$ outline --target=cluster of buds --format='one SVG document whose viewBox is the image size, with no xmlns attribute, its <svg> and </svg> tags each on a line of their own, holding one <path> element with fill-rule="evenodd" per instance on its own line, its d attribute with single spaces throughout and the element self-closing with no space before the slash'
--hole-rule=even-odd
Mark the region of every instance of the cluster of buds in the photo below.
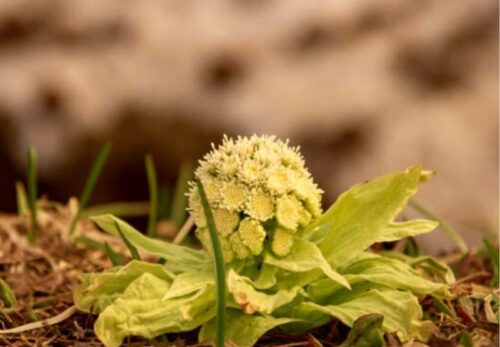
<svg viewBox="0 0 500 347">
<path fill-rule="evenodd" d="M 261 254 L 264 248 L 270 249 L 276 256 L 286 256 L 292 247 L 295 239 L 303 228 L 322 213 L 321 206 L 321 198 L 322 192 L 313 181 L 311 176 L 297 147 L 288 147 L 288 141 L 284 142 L 272 136 L 254 136 L 248 137 L 239 137 L 235 140 L 224 136 L 222 144 L 206 155 L 195 172 L 195 178 L 202 183 L 212 210 L 219 237 L 226 262 Z M 188 195 L 189 211 L 197 227 L 197 236 L 207 250 L 212 251 L 205 216 L 196 184 L 192 181 Z"/>
</svg>

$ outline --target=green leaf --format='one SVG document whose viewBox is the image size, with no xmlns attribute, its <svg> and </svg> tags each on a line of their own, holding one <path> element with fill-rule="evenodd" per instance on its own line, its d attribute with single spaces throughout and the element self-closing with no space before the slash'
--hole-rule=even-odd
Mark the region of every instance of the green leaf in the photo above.
<svg viewBox="0 0 500 347">
<path fill-rule="evenodd" d="M 116 222 L 120 227 L 120 229 L 129 242 L 138 249 L 147 253 L 155 255 L 165 259 L 168 261 L 167 265 L 174 271 L 184 271 L 199 270 L 204 271 L 211 268 L 211 262 L 206 252 L 196 250 L 162 241 L 158 239 L 149 238 L 138 231 L 127 223 L 111 215 L 92 216 L 90 219 L 97 223 L 101 229 L 117 237 L 121 237 L 116 227 Z"/>
<path fill-rule="evenodd" d="M 256 278 L 253 282 L 254 287 L 258 289 L 268 289 L 274 286 L 277 282 L 277 278 L 276 276 L 279 269 L 277 267 L 267 264 L 262 264 L 260 269 Z"/>
<path fill-rule="evenodd" d="M 213 318 L 215 313 L 215 291 L 213 286 L 209 285 L 194 295 L 162 301 L 162 297 L 169 288 L 168 282 L 149 273 L 144 273 L 134 280 L 120 296 L 100 314 L 95 324 L 95 332 L 99 339 L 108 347 L 119 347 L 126 336 L 139 336 L 150 339 L 166 333 L 192 330 Z"/>
<path fill-rule="evenodd" d="M 98 313 L 105 309 L 109 305 L 137 278 L 145 273 L 149 273 L 162 280 L 167 284 L 173 281 L 174 275 L 168 271 L 163 265 L 150 263 L 134 260 L 122 267 L 115 267 L 100 273 L 91 273 L 81 274 L 79 277 L 81 283 L 74 293 L 74 297 L 75 305 L 80 311 Z"/>
<path fill-rule="evenodd" d="M 386 175 L 363 184 L 356 185 L 341 195 L 331 208 L 308 227 L 305 231 L 309 239 L 319 246 L 325 257 L 332 266 L 337 267 L 345 264 L 367 248 L 381 238 L 389 223 L 393 221 L 397 215 L 407 203 L 408 199 L 416 193 L 417 187 L 421 180 L 422 167 L 418 165 L 406 170 Z"/>
<path fill-rule="evenodd" d="M 148 222 L 147 233 L 148 237 L 154 237 L 156 233 L 156 228 L 158 209 L 158 185 L 156 172 L 154 163 L 153 158 L 151 154 L 147 154 L 145 160 L 145 164 L 147 175 L 148 184 L 150 199 L 150 210 Z"/>
<path fill-rule="evenodd" d="M 433 282 L 424 278 L 409 265 L 398 260 L 379 256 L 374 257 L 360 260 L 349 265 L 339 271 L 350 281 L 360 279 L 370 282 L 386 286 L 391 288 L 408 290 L 417 294 L 431 294 L 443 297 L 450 297 L 447 284 Z"/>
<path fill-rule="evenodd" d="M 22 216 L 28 213 L 29 213 L 30 209 L 28 201 L 27 193 L 26 192 L 23 183 L 17 180 L 16 185 L 16 199 L 18 216 Z"/>
<path fill-rule="evenodd" d="M 440 224 L 435 221 L 418 219 L 401 222 L 393 222 L 389 223 L 380 235 L 376 242 L 387 242 L 396 241 L 406 237 L 411 237 L 432 231 Z"/>
<path fill-rule="evenodd" d="M 350 288 L 348 281 L 328 264 L 319 248 L 311 242 L 303 239 L 296 239 L 289 254 L 285 257 L 277 258 L 269 252 L 266 253 L 264 257 L 264 262 L 268 264 L 273 265 L 282 269 L 294 272 L 307 272 L 312 270 L 319 269 L 328 277 L 347 288 Z"/>
<path fill-rule="evenodd" d="M 123 233 L 118 222 L 115 221 L 115 226 L 121 238 L 124 242 L 129 250 L 133 259 L 137 260 L 141 260 L 141 258 L 138 252 L 136 247 L 131 243 Z"/>
<path fill-rule="evenodd" d="M 368 314 L 357 319 L 353 324 L 352 328 L 344 342 L 338 347 L 381 347 L 385 345 L 381 331 L 384 318 L 383 315 L 377 314 Z"/>
<path fill-rule="evenodd" d="M 113 250 L 107 242 L 104 242 L 104 250 L 111 262 L 112 262 L 113 266 L 117 266 L 121 265 L 121 256 Z"/>
<path fill-rule="evenodd" d="M 360 317 L 370 313 L 377 313 L 384 316 L 383 330 L 386 332 L 397 332 L 404 341 L 413 338 L 424 341 L 428 338 L 432 324 L 429 322 L 422 322 L 422 311 L 417 299 L 415 296 L 408 292 L 379 288 L 375 289 L 368 287 L 361 290 L 357 290 L 350 293 L 349 297 L 344 297 L 345 301 L 339 303 L 327 305 L 321 305 L 310 302 L 305 302 L 299 305 L 294 311 L 291 316 L 295 318 L 308 319 L 308 316 L 303 316 L 304 312 L 310 314 L 311 311 L 315 311 L 328 314 L 340 320 L 345 324 L 352 327 L 354 322 Z"/>
<path fill-rule="evenodd" d="M 273 294 L 269 294 L 256 290 L 251 280 L 247 277 L 241 276 L 231 269 L 228 273 L 227 280 L 228 291 L 232 294 L 235 301 L 245 313 L 250 314 L 255 312 L 271 314 L 276 309 L 291 302 L 302 291 L 302 287 L 295 287 L 289 290 L 280 290 Z"/>
<path fill-rule="evenodd" d="M 71 235 L 74 233 L 77 221 L 80 217 L 81 213 L 86 207 L 93 191 L 96 183 L 100 175 L 111 149 L 111 144 L 107 143 L 100 151 L 97 158 L 92 167 L 89 175 L 87 179 L 82 192 L 80 196 L 78 210 L 76 214 L 71 222 L 69 231 Z"/>
<path fill-rule="evenodd" d="M 450 296 L 447 285 L 440 283 L 436 283 L 425 279 L 409 265 L 398 260 L 373 255 L 373 256 L 355 261 L 346 267 L 339 270 L 351 284 L 366 282 L 396 289 L 408 290 L 416 294 L 432 294 L 441 297 L 445 297 Z M 341 286 L 329 279 L 321 279 L 312 283 L 308 288 L 308 292 L 312 299 L 319 303 L 326 303 L 333 297 L 338 296 L 340 292 L 345 290 Z"/>
<path fill-rule="evenodd" d="M 187 272 L 179 274 L 173 281 L 172 285 L 163 297 L 162 300 L 166 300 L 183 296 L 193 293 L 205 288 L 208 285 L 214 285 L 214 276 L 213 271 L 205 271 L 203 272 Z"/>
<path fill-rule="evenodd" d="M 295 319 L 287 318 L 276 318 L 266 315 L 248 315 L 243 313 L 239 310 L 231 309 L 227 310 L 226 322 L 227 329 L 226 331 L 227 337 L 235 346 L 242 347 L 249 347 L 255 345 L 259 338 L 268 331 L 280 325 L 296 321 Z M 198 338 L 200 342 L 210 341 L 214 339 L 216 334 L 215 320 L 213 318 L 212 320 L 204 324 L 200 330 Z"/>
<path fill-rule="evenodd" d="M 37 153 L 34 148 L 30 147 L 28 154 L 27 182 L 28 194 L 28 202 L 30 213 L 31 220 L 30 227 L 28 231 L 28 238 L 31 243 L 35 240 L 35 232 L 37 225 L 37 209 L 36 202 L 38 193 L 37 190 Z"/>
</svg>

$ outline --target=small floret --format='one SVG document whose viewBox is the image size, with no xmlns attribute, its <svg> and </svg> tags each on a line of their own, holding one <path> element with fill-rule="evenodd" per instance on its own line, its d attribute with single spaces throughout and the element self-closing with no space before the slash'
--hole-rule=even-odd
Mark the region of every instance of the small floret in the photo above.
<svg viewBox="0 0 500 347">
<path fill-rule="evenodd" d="M 254 192 L 256 193 L 251 194 L 247 203 L 245 211 L 247 214 L 255 219 L 263 222 L 268 220 L 272 218 L 274 214 L 274 210 L 273 199 L 270 195 L 266 193 L 261 191 Z"/>
<path fill-rule="evenodd" d="M 295 231 L 297 229 L 301 216 L 302 205 L 299 200 L 292 195 L 285 195 L 277 199 L 276 213 L 276 217 L 279 224 L 285 228 L 291 230 Z"/>
<path fill-rule="evenodd" d="M 261 253 L 263 247 L 263 243 L 266 236 L 266 232 L 262 226 L 259 222 L 253 219 L 247 217 L 240 223 L 238 231 L 240 237 L 243 244 L 248 247 L 253 255 L 257 255 Z"/>
<path fill-rule="evenodd" d="M 252 254 L 251 253 L 248 247 L 244 245 L 240 237 L 239 233 L 232 233 L 229 238 L 229 242 L 231 243 L 232 249 L 234 253 L 236 258 L 241 259 L 243 259 L 250 256 Z"/>
<path fill-rule="evenodd" d="M 277 255 L 282 257 L 288 255 L 294 243 L 294 235 L 289 231 L 285 229 L 278 227 L 273 234 L 273 238 L 271 246 L 273 252 Z"/>
<path fill-rule="evenodd" d="M 311 214 L 306 208 L 302 207 L 300 211 L 299 225 L 303 227 L 307 226 L 310 223 L 312 219 L 312 215 Z"/>
<path fill-rule="evenodd" d="M 249 195 L 248 189 L 243 185 L 236 182 L 229 182 L 224 184 L 221 192 L 222 200 L 222 206 L 227 209 L 231 211 L 239 211 L 244 205 Z"/>
<path fill-rule="evenodd" d="M 237 213 L 231 212 L 225 209 L 214 209 L 213 214 L 216 227 L 219 233 L 223 236 L 227 236 L 231 234 L 237 227 L 239 222 L 239 217 Z"/>
</svg>

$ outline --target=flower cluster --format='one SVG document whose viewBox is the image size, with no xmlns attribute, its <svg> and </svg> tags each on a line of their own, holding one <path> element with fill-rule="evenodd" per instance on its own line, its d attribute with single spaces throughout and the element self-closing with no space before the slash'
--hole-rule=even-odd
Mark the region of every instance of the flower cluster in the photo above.
<svg viewBox="0 0 500 347">
<path fill-rule="evenodd" d="M 284 142 L 272 136 L 254 136 L 248 137 L 239 137 L 235 140 L 224 136 L 222 144 L 206 155 L 195 172 L 195 178 L 202 183 L 212 210 L 226 262 L 258 255 L 268 246 L 278 256 L 286 256 L 293 245 L 297 233 L 313 219 L 321 214 L 321 191 L 314 182 L 297 147 L 288 147 L 288 141 Z M 189 210 L 197 226 L 197 235 L 206 249 L 210 251 L 210 243 L 205 217 L 196 185 L 192 181 L 189 193 Z"/>
</svg>

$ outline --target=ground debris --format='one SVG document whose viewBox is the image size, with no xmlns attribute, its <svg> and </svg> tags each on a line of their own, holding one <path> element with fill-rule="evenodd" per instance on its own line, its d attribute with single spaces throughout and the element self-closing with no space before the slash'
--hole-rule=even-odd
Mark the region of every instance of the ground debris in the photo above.
<svg viewBox="0 0 500 347">
<path fill-rule="evenodd" d="M 71 215 L 66 207 L 46 202 L 41 212 L 42 216 L 35 243 L 29 244 L 26 237 L 29 218 L 4 214 L 0 216 L 0 279 L 0 329 L 9 329 L 56 316 L 73 305 L 73 291 L 78 284 L 78 273 L 100 271 L 112 265 L 103 250 L 73 241 L 67 236 Z M 387 347 L 445 347 L 449 346 L 482 347 L 498 345 L 498 320 L 499 290 L 491 286 L 493 267 L 486 253 L 474 252 L 466 256 L 446 255 L 440 259 L 449 264 L 460 277 L 450 289 L 456 298 L 452 300 L 437 300 L 430 296 L 420 298 L 425 318 L 433 321 L 437 328 L 427 344 L 413 341 L 402 343 L 396 334 L 384 334 L 384 341 Z M 21 333 L 0 335 L 0 346 L 102 346 L 93 331 L 95 316 L 82 313 L 77 313 L 60 323 Z M 333 318 L 328 324 L 300 335 L 290 335 L 277 330 L 270 331 L 258 341 L 257 346 L 296 347 L 331 347 L 340 346 L 348 336 L 351 329 Z M 188 333 L 172 334 L 153 340 L 131 338 L 126 341 L 127 346 L 183 347 L 188 346 L 201 347 L 209 344 L 197 344 L 197 331 Z M 126 247 L 102 233 L 90 221 L 81 221 L 76 233 L 101 241 L 113 242 L 113 247 L 122 255 L 122 259 L 129 259 Z"/>
</svg>

